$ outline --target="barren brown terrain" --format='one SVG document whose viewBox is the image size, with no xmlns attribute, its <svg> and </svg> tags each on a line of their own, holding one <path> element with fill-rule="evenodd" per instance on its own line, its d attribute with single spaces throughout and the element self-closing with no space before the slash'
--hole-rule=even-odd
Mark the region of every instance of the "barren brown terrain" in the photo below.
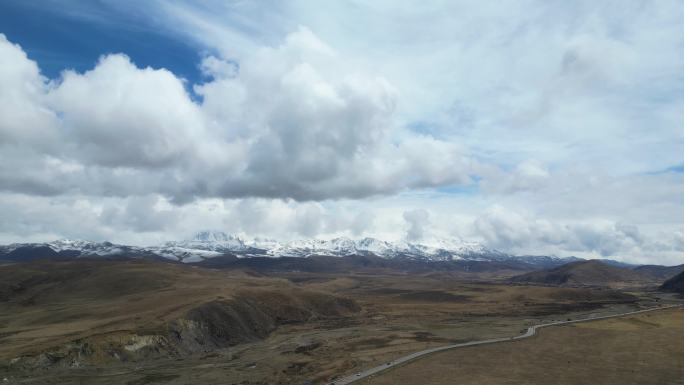
<svg viewBox="0 0 684 385">
<path fill-rule="evenodd" d="M 507 284 L 511 272 L 472 274 L 433 273 L 407 274 L 384 269 L 341 273 L 313 273 L 286 271 L 268 275 L 247 269 L 225 270 L 156 262 L 72 260 L 0 266 L 0 376 L 10 383 L 69 384 L 270 384 L 323 383 L 425 348 L 479 339 L 517 335 L 529 325 L 547 321 L 626 311 L 662 303 L 659 293 L 648 291 L 620 291 L 603 288 L 545 287 Z"/>
</svg>

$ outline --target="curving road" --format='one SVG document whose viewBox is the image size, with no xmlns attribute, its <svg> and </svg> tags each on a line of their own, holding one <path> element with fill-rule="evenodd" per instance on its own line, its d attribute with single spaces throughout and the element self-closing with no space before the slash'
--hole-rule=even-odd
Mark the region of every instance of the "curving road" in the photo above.
<svg viewBox="0 0 684 385">
<path fill-rule="evenodd" d="M 525 333 L 518 336 L 475 341 L 432 348 L 416 352 L 389 362 L 385 364 L 359 372 L 350 376 L 338 379 L 332 382 L 327 385 L 344 385 L 352 383 L 413 360 L 427 355 L 446 350 L 479 345 L 483 345 L 528 338 L 536 335 L 537 330 L 545 327 L 568 324 L 600 320 L 604 319 L 621 317 L 631 315 L 683 306 L 678 304 L 647 309 L 611 315 L 566 321 L 561 321 L 537 325 L 529 327 Z"/>
</svg>

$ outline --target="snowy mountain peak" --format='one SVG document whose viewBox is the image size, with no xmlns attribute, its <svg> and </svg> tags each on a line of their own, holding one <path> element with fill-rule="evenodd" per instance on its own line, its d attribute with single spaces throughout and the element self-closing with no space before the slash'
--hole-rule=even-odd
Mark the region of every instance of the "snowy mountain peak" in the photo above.
<svg viewBox="0 0 684 385">
<path fill-rule="evenodd" d="M 165 248 L 170 248 L 188 250 L 195 250 L 212 251 L 218 254 L 226 252 L 241 252 L 250 249 L 240 237 L 227 234 L 221 231 L 208 231 L 201 231 L 194 235 L 191 239 L 183 241 L 175 241 L 167 242 L 160 247 Z"/>
<path fill-rule="evenodd" d="M 357 250 L 361 250 L 369 252 L 383 255 L 389 251 L 396 251 L 397 247 L 387 242 L 375 238 L 367 237 L 356 242 L 356 246 Z"/>
<path fill-rule="evenodd" d="M 346 252 L 353 253 L 356 251 L 356 247 L 355 242 L 348 238 L 344 237 L 335 238 L 328 241 L 323 244 L 323 247 L 328 250 L 335 252 Z"/>
<path fill-rule="evenodd" d="M 229 235 L 224 232 L 220 231 L 206 230 L 208 231 L 201 231 L 195 234 L 190 240 L 192 242 L 227 242 L 236 241 L 240 240 L 239 237 L 233 235 Z"/>
<path fill-rule="evenodd" d="M 93 242 L 82 240 L 68 239 L 64 238 L 66 239 L 61 239 L 48 243 L 48 246 L 52 248 L 57 251 L 64 249 L 82 248 L 87 246 L 93 244 Z"/>
<path fill-rule="evenodd" d="M 277 240 L 266 238 L 259 237 L 255 237 L 252 241 L 248 243 L 250 247 L 263 250 L 268 250 L 276 248 L 280 246 L 280 244 Z"/>
<path fill-rule="evenodd" d="M 95 242 L 66 239 L 40 244 L 14 244 L 0 247 L 0 257 L 22 247 L 48 247 L 64 256 L 119 256 L 161 257 L 184 262 L 199 262 L 203 260 L 230 254 L 243 258 L 260 256 L 283 257 L 336 256 L 340 257 L 358 255 L 386 258 L 404 258 L 431 261 L 443 261 L 466 260 L 491 261 L 518 260 L 537 263 L 546 263 L 562 258 L 542 256 L 532 256 L 518 257 L 496 250 L 489 249 L 480 243 L 463 241 L 457 238 L 435 239 L 421 243 L 415 243 L 404 240 L 393 242 L 368 237 L 356 240 L 345 237 L 340 237 L 327 240 L 315 239 L 303 239 L 284 242 L 262 238 L 256 238 L 246 241 L 237 236 L 227 234 L 221 231 L 201 231 L 189 240 L 168 242 L 155 246 L 144 247 L 113 244 L 109 242 Z"/>
</svg>

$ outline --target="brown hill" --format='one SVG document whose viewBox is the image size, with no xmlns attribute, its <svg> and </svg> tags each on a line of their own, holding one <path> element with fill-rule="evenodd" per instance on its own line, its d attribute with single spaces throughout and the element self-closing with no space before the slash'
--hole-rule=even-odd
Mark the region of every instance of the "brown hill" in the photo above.
<svg viewBox="0 0 684 385">
<path fill-rule="evenodd" d="M 281 325 L 342 318 L 357 312 L 359 308 L 352 300 L 323 292 L 302 289 L 286 280 L 249 276 L 239 271 L 220 271 L 180 265 L 139 260 L 120 261 L 82 260 L 46 261 L 0 266 L 0 361 L 27 368 L 55 366 L 65 367 L 153 358 L 184 356 L 263 339 Z"/>
<path fill-rule="evenodd" d="M 684 264 L 680 265 L 674 266 L 650 265 L 643 265 L 635 267 L 633 270 L 644 276 L 648 276 L 658 281 L 663 281 L 673 277 L 682 272 L 684 272 Z"/>
<path fill-rule="evenodd" d="M 559 267 L 527 273 L 511 278 L 510 282 L 562 286 L 601 286 L 612 287 L 639 286 L 648 284 L 651 280 L 635 271 L 627 268 L 619 267 L 606 264 L 598 260 L 589 260 L 570 263 Z"/>
<path fill-rule="evenodd" d="M 660 289 L 664 291 L 668 291 L 677 292 L 684 295 L 684 272 L 683 272 L 669 279 L 661 285 Z"/>
</svg>

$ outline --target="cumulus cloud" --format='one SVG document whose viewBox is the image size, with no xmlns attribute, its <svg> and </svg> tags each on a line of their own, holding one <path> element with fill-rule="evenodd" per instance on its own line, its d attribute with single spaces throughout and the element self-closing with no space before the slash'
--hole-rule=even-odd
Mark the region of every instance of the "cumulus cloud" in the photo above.
<svg viewBox="0 0 684 385">
<path fill-rule="evenodd" d="M 100 241 L 106 240 L 121 243 L 148 245 L 171 240 L 184 239 L 203 229 L 218 229 L 240 235 L 284 240 L 315 237 L 325 234 L 329 236 L 357 236 L 371 234 L 378 229 L 374 228 L 374 219 L 378 214 L 371 206 L 359 212 L 328 207 L 316 202 L 301 202 L 255 198 L 245 199 L 202 199 L 182 205 L 174 205 L 161 195 L 92 198 L 88 196 L 68 195 L 53 197 L 42 197 L 11 193 L 0 193 L 0 210 L 7 215 L 0 216 L 0 244 L 18 241 L 45 241 L 64 237 Z"/>
<path fill-rule="evenodd" d="M 419 241 L 423 239 L 425 235 L 426 228 L 429 224 L 429 212 L 423 209 L 416 209 L 403 212 L 403 217 L 409 226 L 406 235 L 406 239 L 410 241 Z"/>
<path fill-rule="evenodd" d="M 34 146 L 47 146 L 54 139 L 56 118 L 54 111 L 45 107 L 47 87 L 46 80 L 41 76 L 37 64 L 29 59 L 21 47 L 8 41 L 4 34 L 0 34 L 0 57 L 2 61 L 0 68 L 0 113 L 0 145 L 6 146 L 22 144 L 27 142 Z"/>
<path fill-rule="evenodd" d="M 671 1 L 623 4 L 616 14 L 614 4 L 590 2 L 552 3 L 534 0 L 491 7 L 475 2 L 413 3 L 379 0 L 371 4 L 349 3 L 321 4 L 305 0 L 282 3 L 230 3 L 208 0 L 202 4 L 180 1 L 131 6 L 117 2 L 87 5 L 89 11 L 112 6 L 122 15 L 135 11 L 136 23 L 149 16 L 169 38 L 181 39 L 206 55 L 198 65 L 203 79 L 194 85 L 163 68 L 143 68 L 122 53 L 105 55 L 86 72 L 66 71 L 56 79 L 46 79 L 24 50 L 0 34 L 0 202 L 3 208 L 0 237 L 19 239 L 65 235 L 99 239 L 142 241 L 185 236 L 200 227 L 279 238 L 377 235 L 384 238 L 447 236 L 476 239 L 504 251 L 681 262 L 684 174 L 674 165 L 681 165 L 684 60 L 682 56 L 684 5 Z M 406 207 L 424 210 L 426 219 L 413 212 Z"/>
<path fill-rule="evenodd" d="M 607 257 L 636 262 L 648 262 L 655 254 L 659 254 L 663 259 L 675 261 L 680 246 L 678 241 L 682 233 L 675 232 L 670 234 L 659 232 L 645 235 L 637 225 L 613 221 L 608 219 L 588 218 L 581 220 L 552 221 L 546 218 L 540 218 L 530 213 L 508 209 L 501 206 L 492 206 L 475 219 L 473 223 L 473 235 L 480 237 L 489 245 L 504 250 L 511 250 L 524 253 L 528 250 L 543 250 L 552 254 Z"/>
<path fill-rule="evenodd" d="M 93 70 L 80 74 L 70 71 L 65 71 L 48 94 L 49 106 L 61 116 L 60 124 L 67 148 L 59 154 L 87 164 L 111 168 L 116 167 L 136 169 L 170 168 L 194 158 L 196 152 L 203 150 L 195 147 L 204 146 L 206 135 L 199 107 L 190 100 L 181 81 L 165 69 L 138 68 L 123 54 L 103 56 Z"/>
<path fill-rule="evenodd" d="M 460 147 L 436 139 L 412 135 L 396 136 L 393 118 L 397 95 L 393 87 L 383 78 L 363 73 L 331 71 L 333 67 L 343 71 L 338 54 L 306 28 L 301 28 L 276 47 L 263 47 L 240 63 L 239 73 L 235 63 L 207 56 L 201 67 L 212 79 L 193 88 L 203 101 L 192 101 L 182 80 L 166 69 L 139 68 L 123 54 L 104 55 L 93 69 L 82 74 L 66 70 L 59 79 L 47 82 L 21 49 L 2 38 L 3 60 L 10 64 L 0 75 L 9 80 L 3 83 L 2 99 L 21 104 L 19 112 L 3 114 L 1 126 L 7 142 L 13 140 L 13 146 L 2 146 L 3 155 L 11 160 L 0 170 L 4 190 L 34 194 L 72 193 L 116 196 L 161 194 L 180 204 L 198 198 L 264 197 L 309 200 L 389 194 L 405 189 L 467 182 L 467 163 Z M 51 135 L 52 139 L 42 148 L 35 143 Z M 18 161 L 16 149 L 21 148 L 25 155 Z"/>
</svg>

